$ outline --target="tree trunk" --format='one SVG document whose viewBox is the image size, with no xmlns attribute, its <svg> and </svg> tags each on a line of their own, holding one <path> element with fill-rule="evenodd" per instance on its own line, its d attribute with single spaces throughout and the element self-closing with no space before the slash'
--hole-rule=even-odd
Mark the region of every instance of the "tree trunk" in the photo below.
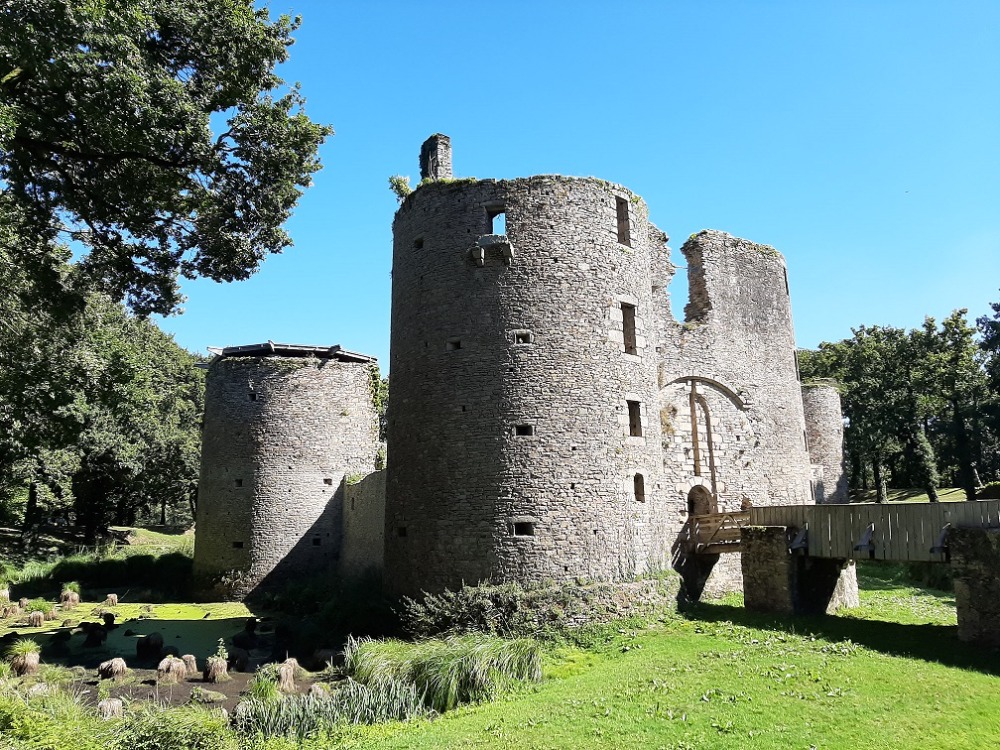
<svg viewBox="0 0 1000 750">
<path fill-rule="evenodd" d="M 167 503 L 165 494 L 161 497 L 160 508 L 160 526 L 166 526 L 166 509 Z"/>
<path fill-rule="evenodd" d="M 956 457 L 958 461 L 960 483 L 965 492 L 967 501 L 976 501 L 976 487 L 973 470 L 974 461 L 970 439 L 960 404 L 953 399 L 952 403 L 953 415 L 953 428 L 956 450 Z"/>
<path fill-rule="evenodd" d="M 858 451 L 850 451 L 851 483 L 854 489 L 861 489 L 864 482 L 864 475 L 865 473 L 863 461 Z"/>
<path fill-rule="evenodd" d="M 887 500 L 887 492 L 886 481 L 880 455 L 876 455 L 872 460 L 877 503 L 885 503 Z"/>
<path fill-rule="evenodd" d="M 33 476 L 29 483 L 28 494 L 23 523 L 23 531 L 26 532 L 37 524 L 38 516 L 38 481 Z"/>
</svg>

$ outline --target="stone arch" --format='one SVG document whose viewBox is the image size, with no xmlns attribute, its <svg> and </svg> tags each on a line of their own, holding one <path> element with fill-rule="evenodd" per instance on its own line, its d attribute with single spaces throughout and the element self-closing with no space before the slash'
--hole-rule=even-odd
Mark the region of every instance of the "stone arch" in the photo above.
<svg viewBox="0 0 1000 750">
<path fill-rule="evenodd" d="M 716 389 L 725 395 L 739 410 L 744 411 L 747 409 L 747 404 L 735 389 L 715 379 L 699 376 L 686 375 L 675 379 L 669 384 L 682 383 L 686 384 L 698 382 L 708 385 Z"/>
<path fill-rule="evenodd" d="M 715 496 L 705 486 L 696 484 L 690 490 L 687 496 L 687 508 L 689 516 L 712 514 L 718 512 L 717 501 Z"/>
</svg>

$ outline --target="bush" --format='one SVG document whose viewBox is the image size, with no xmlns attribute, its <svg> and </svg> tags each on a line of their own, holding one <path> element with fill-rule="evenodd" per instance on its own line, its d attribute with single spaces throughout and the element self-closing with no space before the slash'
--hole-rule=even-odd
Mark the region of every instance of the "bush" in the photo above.
<svg viewBox="0 0 1000 750">
<path fill-rule="evenodd" d="M 24 609 L 26 613 L 41 612 L 46 620 L 54 618 L 56 608 L 54 603 L 43 599 L 40 598 L 29 601 Z"/>
<path fill-rule="evenodd" d="M 7 649 L 6 654 L 8 660 L 15 675 L 20 676 L 35 674 L 39 671 L 40 657 L 40 647 L 35 640 L 28 638 L 20 638 L 12 643 Z"/>
<path fill-rule="evenodd" d="M 228 730 L 226 719 L 221 712 L 208 710 L 195 706 L 188 706 L 170 709 L 160 709 L 147 704 L 134 713 L 130 713 L 120 727 L 113 748 L 124 750 L 237 750 L 235 739 Z"/>
<path fill-rule="evenodd" d="M 567 628 L 665 609 L 675 609 L 680 580 L 675 574 L 627 583 L 566 584 L 526 588 L 514 583 L 499 585 L 466 586 L 456 591 L 447 590 L 440 594 L 425 594 L 422 600 L 404 598 L 400 614 L 404 630 L 417 638 L 477 632 L 505 637 L 532 637 L 558 634 Z"/>
<path fill-rule="evenodd" d="M 110 750 L 123 750 L 127 746 L 113 744 L 114 733 L 89 710 L 82 705 L 78 696 L 54 690 L 48 695 L 28 700 L 12 694 L 0 696 L 0 746 L 4 746 L 2 740 L 10 741 L 10 748 L 31 748 L 35 750 Z"/>
<path fill-rule="evenodd" d="M 1000 499 L 1000 481 L 996 482 L 992 482 L 987 484 L 978 490 L 976 497 L 981 500 L 990 499 Z"/>
<path fill-rule="evenodd" d="M 350 639 L 345 650 L 345 670 L 354 679 L 376 689 L 381 683 L 404 682 L 413 684 L 424 697 L 425 705 L 439 712 L 450 710 L 462 703 L 488 699 L 522 681 L 539 681 L 541 677 L 541 653 L 538 643 L 530 639 L 505 640 L 482 635 L 467 635 L 438 640 L 429 640 L 411 644 L 392 640 L 383 641 Z"/>
</svg>

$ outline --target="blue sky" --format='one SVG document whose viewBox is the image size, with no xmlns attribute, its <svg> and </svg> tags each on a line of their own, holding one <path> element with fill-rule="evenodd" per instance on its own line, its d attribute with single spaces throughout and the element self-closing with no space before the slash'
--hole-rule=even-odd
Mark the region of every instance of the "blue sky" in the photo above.
<svg viewBox="0 0 1000 750">
<path fill-rule="evenodd" d="M 669 234 L 677 265 L 684 237 L 703 228 L 715 228 L 778 248 L 787 259 L 799 347 L 846 338 L 859 323 L 911 327 L 964 306 L 974 318 L 1000 297 L 1000 2 L 555 2 L 415 2 L 276 0 L 271 12 L 300 14 L 304 20 L 282 75 L 301 84 L 310 116 L 337 129 L 322 149 L 323 166 L 288 226 L 296 246 L 267 260 L 255 278 L 239 283 L 188 282 L 186 313 L 158 322 L 189 350 L 265 341 L 340 345 L 388 359 L 392 215 L 397 207 L 386 178 L 399 173 L 419 181 L 417 157 L 422 140 L 437 131 L 453 137 L 455 175 L 502 178 L 547 173 L 592 175 L 624 184 L 647 200 L 653 221 Z M 677 315 L 687 299 L 681 270 L 670 290 Z"/>
</svg>

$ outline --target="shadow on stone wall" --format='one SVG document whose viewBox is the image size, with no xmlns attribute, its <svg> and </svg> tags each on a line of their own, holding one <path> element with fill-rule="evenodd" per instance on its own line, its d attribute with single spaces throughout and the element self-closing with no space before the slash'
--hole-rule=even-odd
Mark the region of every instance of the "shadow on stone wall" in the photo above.
<svg viewBox="0 0 1000 750">
<path fill-rule="evenodd" d="M 822 615 L 776 618 L 772 615 L 753 613 L 741 607 L 716 603 L 698 602 L 685 608 L 683 615 L 689 619 L 706 622 L 729 622 L 744 626 L 794 634 L 811 633 L 833 641 L 848 641 L 885 654 L 919 659 L 993 675 L 1000 675 L 1000 651 L 983 649 L 957 641 L 957 626 L 925 624 L 905 624 Z"/>
</svg>

